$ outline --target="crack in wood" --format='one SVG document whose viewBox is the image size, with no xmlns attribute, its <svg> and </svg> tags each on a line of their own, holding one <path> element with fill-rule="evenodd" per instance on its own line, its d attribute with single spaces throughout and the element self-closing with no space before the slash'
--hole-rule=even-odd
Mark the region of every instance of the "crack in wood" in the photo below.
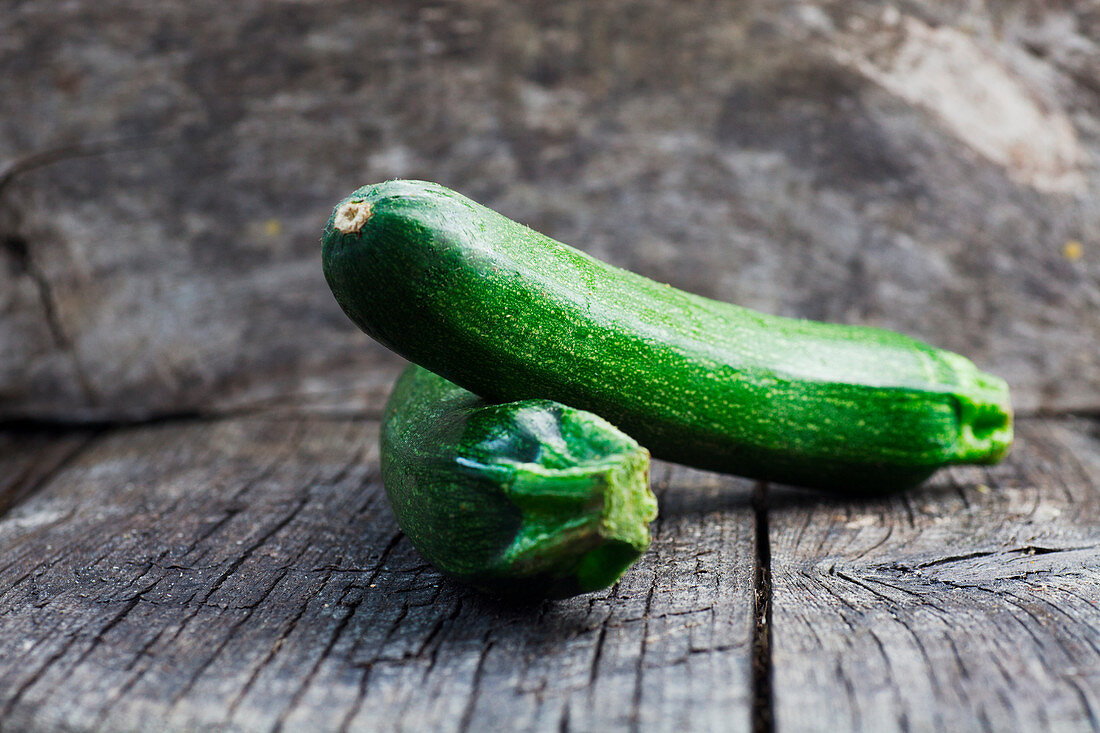
<svg viewBox="0 0 1100 733">
<path fill-rule="evenodd" d="M 181 142 L 183 138 L 180 131 L 164 131 L 158 133 L 75 143 L 55 146 L 22 155 L 0 163 L 0 195 L 20 175 L 39 168 L 73 159 L 97 156 L 120 152 L 154 148 Z"/>
<path fill-rule="evenodd" d="M 755 486 L 753 502 L 755 521 L 754 617 L 752 652 L 752 706 L 751 717 L 753 733 L 775 733 L 773 685 L 772 633 L 771 629 L 772 619 L 771 559 L 767 499 L 767 482 L 760 482 Z"/>
<path fill-rule="evenodd" d="M 592 660 L 589 672 L 589 685 L 595 684 L 597 679 L 599 666 L 603 651 L 603 647 L 605 642 L 608 628 L 609 615 L 601 622 L 596 641 Z"/>
<path fill-rule="evenodd" d="M 442 630 L 447 623 L 453 625 L 460 615 L 463 609 L 463 603 L 461 598 L 458 598 L 450 614 L 440 620 L 439 624 L 433 628 L 430 636 L 432 641 L 430 653 L 428 655 L 428 663 L 421 678 L 426 680 L 438 663 L 439 654 L 443 641 Z M 426 640 L 421 650 L 417 650 L 420 656 L 429 646 L 429 641 Z"/>
<path fill-rule="evenodd" d="M 571 730 L 570 719 L 570 707 L 568 703 L 562 706 L 562 710 L 558 725 L 558 733 L 567 733 Z"/>
<path fill-rule="evenodd" d="M 649 641 L 649 615 L 652 607 L 652 603 L 657 584 L 657 573 L 652 573 L 644 605 L 644 611 L 642 617 L 634 620 L 642 623 L 642 635 L 639 652 L 635 665 L 635 675 L 630 716 L 629 718 L 631 730 L 636 731 L 641 729 L 641 714 L 643 699 L 643 683 L 645 656 Z"/>
<path fill-rule="evenodd" d="M 1027 545 L 1015 548 L 992 551 L 978 551 L 957 555 L 948 556 L 927 561 L 917 564 L 911 568 L 896 564 L 892 564 L 889 568 L 903 570 L 918 569 L 982 558 L 993 557 L 1034 556 L 1098 549 L 1100 545 L 1091 545 L 1064 547 L 1057 548 L 1034 545 Z"/>
<path fill-rule="evenodd" d="M 167 629 L 162 628 L 138 649 L 133 659 L 125 666 L 124 671 L 133 672 L 105 701 L 100 710 L 96 715 L 90 727 L 91 730 L 102 730 L 105 722 L 111 713 L 114 703 L 125 698 L 126 694 L 140 681 L 147 670 L 147 666 L 141 669 L 136 669 L 139 663 L 148 657 L 150 650 L 161 640 Z"/>
<path fill-rule="evenodd" d="M 470 692 L 457 729 L 461 733 L 465 733 L 471 729 L 475 710 L 480 695 L 486 661 L 496 642 L 491 640 L 492 628 L 485 632 L 477 664 L 475 668 Z"/>
<path fill-rule="evenodd" d="M 265 601 L 286 576 L 287 572 L 279 573 L 252 606 L 244 608 L 245 612 L 240 619 L 231 626 L 230 630 L 218 644 L 210 655 L 193 671 L 184 684 L 173 697 L 168 707 L 169 714 L 182 703 L 206 670 L 210 668 L 232 640 L 237 632 L 246 624 L 257 609 L 261 607 Z"/>
<path fill-rule="evenodd" d="M 6 250 L 14 259 L 19 270 L 27 276 L 34 285 L 50 335 L 57 348 L 68 356 L 77 383 L 85 399 L 90 406 L 97 406 L 99 401 L 84 367 L 76 352 L 75 344 L 66 332 L 59 314 L 52 286 L 45 274 L 32 257 L 27 240 L 21 236 L 9 233 L 0 237 L 0 249 Z M 5 181 L 0 180 L 0 189 Z"/>
<path fill-rule="evenodd" d="M 104 626 L 97 631 L 88 647 L 83 651 L 69 667 L 64 676 L 54 685 L 54 689 L 64 688 L 65 681 L 71 678 L 77 668 L 87 660 L 90 656 L 105 640 L 106 635 L 120 624 L 142 601 L 142 594 L 150 590 L 160 582 L 160 578 L 142 591 L 125 601 L 122 610 L 118 613 Z"/>
<path fill-rule="evenodd" d="M 271 728 L 271 733 L 282 731 L 288 720 L 302 700 L 325 660 L 329 657 L 359 607 L 363 602 L 370 586 L 381 573 L 404 534 L 398 530 L 392 537 L 380 556 L 374 570 L 362 586 L 351 583 L 346 587 L 335 605 L 346 609 L 321 652 L 290 697 L 286 707 L 282 710 Z M 365 669 L 360 674 L 369 674 Z"/>
<path fill-rule="evenodd" d="M 46 657 L 42 664 L 16 688 L 8 699 L 0 715 L 0 719 L 8 718 L 19 702 L 32 686 L 37 683 L 50 668 L 64 656 L 81 635 L 78 631 L 73 631 L 60 646 L 60 647 Z"/>
<path fill-rule="evenodd" d="M 75 378 L 84 397 L 92 407 L 99 404 L 98 395 L 92 387 L 89 376 L 76 352 L 75 345 L 65 330 L 58 312 L 52 286 L 45 274 L 34 260 L 29 243 L 25 237 L 13 232 L 0 235 L 0 249 L 6 250 L 13 258 L 17 266 L 34 284 L 51 337 L 58 348 L 68 354 Z M 159 146 L 180 140 L 177 134 L 159 133 L 160 134 L 62 145 L 34 152 L 0 163 L 0 196 L 17 176 L 35 169 L 72 159 Z"/>
<path fill-rule="evenodd" d="M 369 684 L 372 677 L 373 666 L 376 662 L 363 666 L 356 692 L 356 697 L 352 704 L 345 713 L 337 729 L 337 733 L 345 733 L 349 730 L 355 718 L 359 713 L 366 698 L 369 692 Z"/>
<path fill-rule="evenodd" d="M 29 690 L 43 678 L 45 674 L 55 666 L 84 635 L 74 631 L 57 650 L 46 659 L 44 663 L 17 688 L 5 705 L 0 719 L 6 718 Z M 158 584 L 159 579 L 145 589 L 124 602 L 123 609 L 95 631 L 89 645 L 69 667 L 68 673 L 52 687 L 59 687 L 73 672 L 103 641 L 106 634 L 115 627 L 140 603 L 142 594 Z"/>
<path fill-rule="evenodd" d="M 1082 687 L 1080 681 L 1072 678 L 1067 678 L 1067 682 L 1075 691 L 1080 702 L 1088 717 L 1090 728 L 1095 731 L 1100 729 L 1100 719 L 1088 696 Z"/>
<path fill-rule="evenodd" d="M 329 656 L 354 615 L 364 599 L 363 589 L 350 583 L 334 605 L 345 608 L 345 612 L 337 624 L 329 640 L 312 666 L 290 698 L 286 707 L 280 714 L 271 729 L 272 733 L 278 733 L 283 730 L 287 720 L 300 703 L 321 666 Z"/>
</svg>

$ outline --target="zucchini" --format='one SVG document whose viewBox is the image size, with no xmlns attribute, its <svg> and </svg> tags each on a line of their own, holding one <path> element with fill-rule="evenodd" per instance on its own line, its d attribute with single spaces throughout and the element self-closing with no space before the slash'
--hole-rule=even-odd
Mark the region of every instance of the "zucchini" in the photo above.
<svg viewBox="0 0 1100 733">
<path fill-rule="evenodd" d="M 547 400 L 527 400 L 493 405 L 421 367 L 412 365 L 399 377 L 385 409 L 381 435 L 382 477 L 389 501 L 403 531 L 422 555 L 441 570 L 489 593 L 522 597 L 564 597 L 609 586 L 648 548 L 648 523 L 656 517 L 657 504 L 648 484 L 649 453 L 601 417 Z"/>
<path fill-rule="evenodd" d="M 360 188 L 336 206 L 322 234 L 323 272 L 341 308 L 361 329 L 401 355 L 490 400 L 550 399 L 597 413 L 639 440 L 655 457 L 734 474 L 825 489 L 880 491 L 904 489 L 925 480 L 938 466 L 955 463 L 993 463 L 1005 455 L 1012 440 L 1012 414 L 1006 382 L 981 371 L 963 357 L 886 330 L 778 317 L 690 294 L 612 266 L 536 232 L 436 183 L 398 180 Z"/>
</svg>

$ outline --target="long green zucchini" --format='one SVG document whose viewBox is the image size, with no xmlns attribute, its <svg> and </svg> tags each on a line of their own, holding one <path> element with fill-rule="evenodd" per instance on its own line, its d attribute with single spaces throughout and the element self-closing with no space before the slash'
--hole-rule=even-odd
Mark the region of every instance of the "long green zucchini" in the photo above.
<svg viewBox="0 0 1100 733">
<path fill-rule="evenodd" d="M 490 593 L 524 597 L 564 597 L 609 586 L 649 545 L 648 523 L 656 517 L 657 504 L 648 484 L 649 453 L 599 416 L 546 400 L 528 400 L 494 405 L 414 364 L 399 377 L 385 410 L 381 434 L 382 480 L 400 526 L 422 555 L 443 571 Z"/>
<path fill-rule="evenodd" d="M 597 413 L 633 436 L 657 457 L 746 476 L 829 489 L 887 491 L 913 486 L 944 464 L 999 461 L 1012 440 L 1012 415 L 1006 382 L 982 372 L 965 358 L 890 331 L 777 317 L 693 295 L 609 265 L 525 227 L 438 184 L 399 180 L 360 188 L 336 206 L 322 236 L 323 272 L 340 306 L 360 328 L 401 355 L 490 400 L 550 399 Z"/>
</svg>

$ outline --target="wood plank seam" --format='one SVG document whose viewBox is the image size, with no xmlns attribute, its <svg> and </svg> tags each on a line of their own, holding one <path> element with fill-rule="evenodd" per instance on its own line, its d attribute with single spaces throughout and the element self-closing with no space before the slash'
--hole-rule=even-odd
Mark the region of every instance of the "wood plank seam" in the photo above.
<svg viewBox="0 0 1100 733">
<path fill-rule="evenodd" d="M 755 527 L 754 610 L 752 654 L 752 698 L 751 725 L 754 733 L 774 733 L 775 725 L 773 706 L 773 672 L 771 650 L 771 614 L 772 600 L 770 543 L 768 527 L 767 482 L 758 482 L 754 489 L 753 504 Z"/>
</svg>

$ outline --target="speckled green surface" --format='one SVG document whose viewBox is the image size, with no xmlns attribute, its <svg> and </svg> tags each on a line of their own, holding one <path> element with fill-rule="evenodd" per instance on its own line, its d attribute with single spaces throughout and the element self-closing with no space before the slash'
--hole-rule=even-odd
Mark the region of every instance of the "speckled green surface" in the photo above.
<svg viewBox="0 0 1100 733">
<path fill-rule="evenodd" d="M 402 530 L 425 557 L 442 570 L 492 593 L 532 597 L 561 597 L 609 586 L 649 545 L 648 523 L 656 517 L 657 504 L 648 484 L 649 453 L 599 416 L 543 399 L 489 405 L 471 393 L 414 364 L 399 377 L 386 408 L 381 433 L 383 483 Z"/>
<path fill-rule="evenodd" d="M 338 302 L 358 327 L 407 358 L 491 400 L 552 399 L 599 414 L 629 433 L 658 457 L 715 470 L 814 487 L 886 491 L 912 486 L 946 463 L 999 461 L 1011 444 L 1012 420 L 1007 385 L 999 378 L 980 372 L 969 360 L 890 331 L 773 317 L 690 294 L 614 267 L 538 233 L 435 183 L 397 180 L 361 188 L 344 200 L 365 203 L 370 214 L 357 230 L 341 234 L 330 220 L 323 233 L 323 271 Z"/>
</svg>

